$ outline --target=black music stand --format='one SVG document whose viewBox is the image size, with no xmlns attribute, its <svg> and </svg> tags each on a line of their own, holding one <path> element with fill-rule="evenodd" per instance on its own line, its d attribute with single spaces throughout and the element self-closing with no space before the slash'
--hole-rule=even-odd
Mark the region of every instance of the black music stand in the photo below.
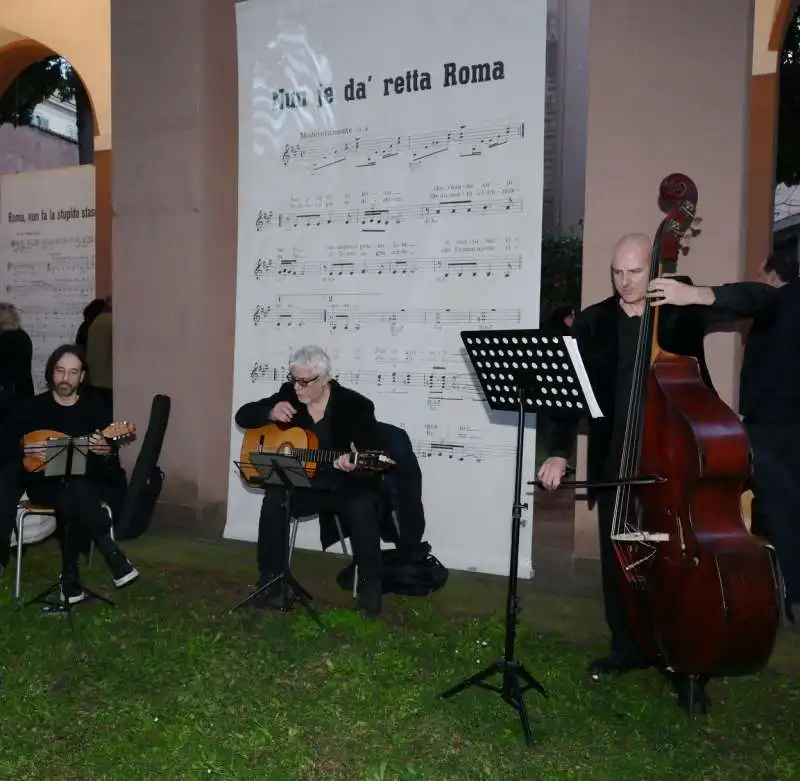
<svg viewBox="0 0 800 781">
<path fill-rule="evenodd" d="M 292 500 L 299 490 L 317 490 L 311 483 L 304 467 L 295 456 L 254 451 L 250 455 L 250 466 L 255 467 L 261 478 L 257 480 L 249 479 L 242 474 L 247 483 L 259 487 L 280 486 L 284 488 L 284 499 L 283 503 L 287 533 L 291 526 L 291 514 Z M 286 562 L 282 572 L 255 590 L 244 599 L 228 610 L 229 614 L 250 602 L 268 590 L 276 583 L 282 583 L 282 612 L 290 610 L 295 601 L 299 601 L 320 627 L 324 628 L 320 615 L 311 603 L 312 598 L 309 592 L 300 584 L 292 573 L 287 550 Z M 234 462 L 241 474 L 243 465 L 239 462 Z"/>
<path fill-rule="evenodd" d="M 516 630 L 520 610 L 518 592 L 518 562 L 522 510 L 529 506 L 521 501 L 525 418 L 527 412 L 558 410 L 578 416 L 603 416 L 591 388 L 575 340 L 548 330 L 522 330 L 518 331 L 461 331 L 461 337 L 491 410 L 514 411 L 518 412 L 514 498 L 512 506 L 512 531 L 506 613 L 505 650 L 503 657 L 438 696 L 445 700 L 473 685 L 499 693 L 503 700 L 519 713 L 527 745 L 533 746 L 533 737 L 523 696 L 531 688 L 548 697 L 546 690 L 515 657 Z M 492 685 L 485 680 L 497 673 L 502 675 L 502 685 Z"/>
<path fill-rule="evenodd" d="M 37 471 L 44 471 L 45 478 L 60 480 L 64 485 L 73 477 L 85 476 L 86 472 L 89 443 L 89 437 L 63 437 L 49 439 L 44 443 L 47 455 L 43 464 Z M 59 575 L 59 580 L 25 603 L 23 608 L 36 603 L 44 605 L 42 613 L 66 615 L 72 625 L 72 608 L 78 606 L 70 603 L 68 599 L 47 599 L 53 594 L 61 591 L 63 575 Z M 64 523 L 62 527 L 62 572 L 65 554 L 69 546 L 70 525 Z M 82 589 L 88 600 L 93 599 L 114 606 L 112 601 L 94 592 L 82 585 Z"/>
</svg>

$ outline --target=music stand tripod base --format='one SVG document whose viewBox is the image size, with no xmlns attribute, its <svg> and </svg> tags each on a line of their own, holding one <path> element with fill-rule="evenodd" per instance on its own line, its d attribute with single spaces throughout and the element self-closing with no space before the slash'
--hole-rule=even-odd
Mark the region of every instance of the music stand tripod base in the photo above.
<svg viewBox="0 0 800 781">
<path fill-rule="evenodd" d="M 304 467 L 295 456 L 271 453 L 260 453 L 256 451 L 249 454 L 251 467 L 255 467 L 261 477 L 259 483 L 260 487 L 279 486 L 285 490 L 284 507 L 284 520 L 288 534 L 291 522 L 291 501 L 294 494 L 301 489 L 315 490 L 309 479 Z M 311 595 L 297 580 L 290 569 L 287 550 L 286 563 L 282 571 L 228 610 L 229 614 L 258 598 L 280 582 L 282 589 L 281 612 L 288 612 L 297 600 L 321 628 L 325 628 L 320 615 L 313 605 Z M 237 463 L 237 467 L 242 473 L 242 465 Z"/>
<path fill-rule="evenodd" d="M 519 713 L 527 745 L 533 745 L 533 737 L 523 695 L 532 688 L 547 698 L 547 691 L 515 658 L 516 629 L 520 607 L 517 590 L 519 553 L 522 513 L 528 506 L 522 502 L 523 456 L 526 412 L 533 412 L 555 406 L 581 413 L 589 406 L 589 394 L 594 399 L 593 393 L 585 380 L 585 369 L 576 348 L 557 332 L 533 330 L 491 330 L 487 331 L 461 331 L 461 338 L 490 409 L 517 412 L 517 432 L 511 542 L 506 617 L 505 650 L 504 657 L 441 694 L 441 698 L 447 699 L 471 686 L 477 686 L 500 694 L 503 700 Z M 502 685 L 492 685 L 486 680 L 496 673 L 502 676 Z"/>
</svg>

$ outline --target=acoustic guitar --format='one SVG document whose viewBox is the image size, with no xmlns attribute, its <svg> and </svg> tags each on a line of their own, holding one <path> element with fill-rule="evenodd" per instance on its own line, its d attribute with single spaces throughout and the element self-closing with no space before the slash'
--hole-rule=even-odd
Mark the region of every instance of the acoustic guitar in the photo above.
<svg viewBox="0 0 800 781">
<path fill-rule="evenodd" d="M 23 448 L 23 468 L 29 472 L 42 471 L 48 456 L 43 457 L 38 453 L 34 453 L 31 449 L 43 446 L 53 449 L 63 447 L 69 440 L 73 440 L 78 437 L 69 437 L 62 433 L 51 430 L 36 430 L 25 435 L 22 440 Z M 132 440 L 136 430 L 135 424 L 126 421 L 112 423 L 100 432 L 105 439 L 127 445 Z"/>
<path fill-rule="evenodd" d="M 342 455 L 349 454 L 358 469 L 378 472 L 387 470 L 396 463 L 382 451 L 359 451 L 356 455 L 349 451 L 339 451 L 319 449 L 319 440 L 314 432 L 303 428 L 275 423 L 269 423 L 264 426 L 245 431 L 240 453 L 240 468 L 242 476 L 248 481 L 259 480 L 260 476 L 256 468 L 250 461 L 250 454 L 254 452 L 294 456 L 301 464 L 309 479 L 313 478 L 319 464 L 332 464 Z"/>
</svg>

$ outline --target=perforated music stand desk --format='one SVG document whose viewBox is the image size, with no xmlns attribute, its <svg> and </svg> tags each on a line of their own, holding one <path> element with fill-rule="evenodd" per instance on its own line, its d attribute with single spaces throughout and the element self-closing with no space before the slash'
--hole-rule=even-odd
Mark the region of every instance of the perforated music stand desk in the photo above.
<svg viewBox="0 0 800 781">
<path fill-rule="evenodd" d="M 292 497 L 297 490 L 317 490 L 312 484 L 303 466 L 295 456 L 282 454 L 253 451 L 249 454 L 250 463 L 258 472 L 261 478 L 257 481 L 249 480 L 250 484 L 260 487 L 279 486 L 285 490 L 284 506 L 287 535 L 291 525 Z M 287 549 L 287 554 L 283 571 L 248 595 L 245 599 L 233 606 L 228 612 L 232 612 L 258 597 L 277 583 L 281 583 L 283 610 L 288 610 L 295 598 L 304 606 L 314 620 L 323 628 L 319 614 L 311 603 L 312 598 L 310 594 L 296 579 L 290 569 Z M 292 599 L 288 599 L 287 587 L 292 591 Z M 242 471 L 242 463 L 236 463 L 237 467 Z"/>
</svg>

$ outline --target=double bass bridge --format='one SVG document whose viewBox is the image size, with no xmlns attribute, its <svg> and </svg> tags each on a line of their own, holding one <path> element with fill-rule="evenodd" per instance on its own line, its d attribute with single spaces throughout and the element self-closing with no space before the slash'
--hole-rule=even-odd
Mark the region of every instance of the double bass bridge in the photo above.
<svg viewBox="0 0 800 781">
<path fill-rule="evenodd" d="M 668 533 L 662 532 L 658 532 L 654 533 L 645 531 L 639 530 L 612 534 L 611 539 L 616 542 L 620 542 L 632 544 L 641 543 L 647 543 L 668 542 L 670 537 Z"/>
<path fill-rule="evenodd" d="M 669 541 L 669 534 L 662 532 L 651 532 L 630 526 L 626 529 L 612 534 L 611 539 L 613 543 L 622 546 L 630 546 L 631 550 L 624 554 L 620 548 L 616 551 L 621 566 L 627 578 L 638 577 L 633 574 L 637 568 L 651 560 L 656 554 L 656 544 Z"/>
</svg>

